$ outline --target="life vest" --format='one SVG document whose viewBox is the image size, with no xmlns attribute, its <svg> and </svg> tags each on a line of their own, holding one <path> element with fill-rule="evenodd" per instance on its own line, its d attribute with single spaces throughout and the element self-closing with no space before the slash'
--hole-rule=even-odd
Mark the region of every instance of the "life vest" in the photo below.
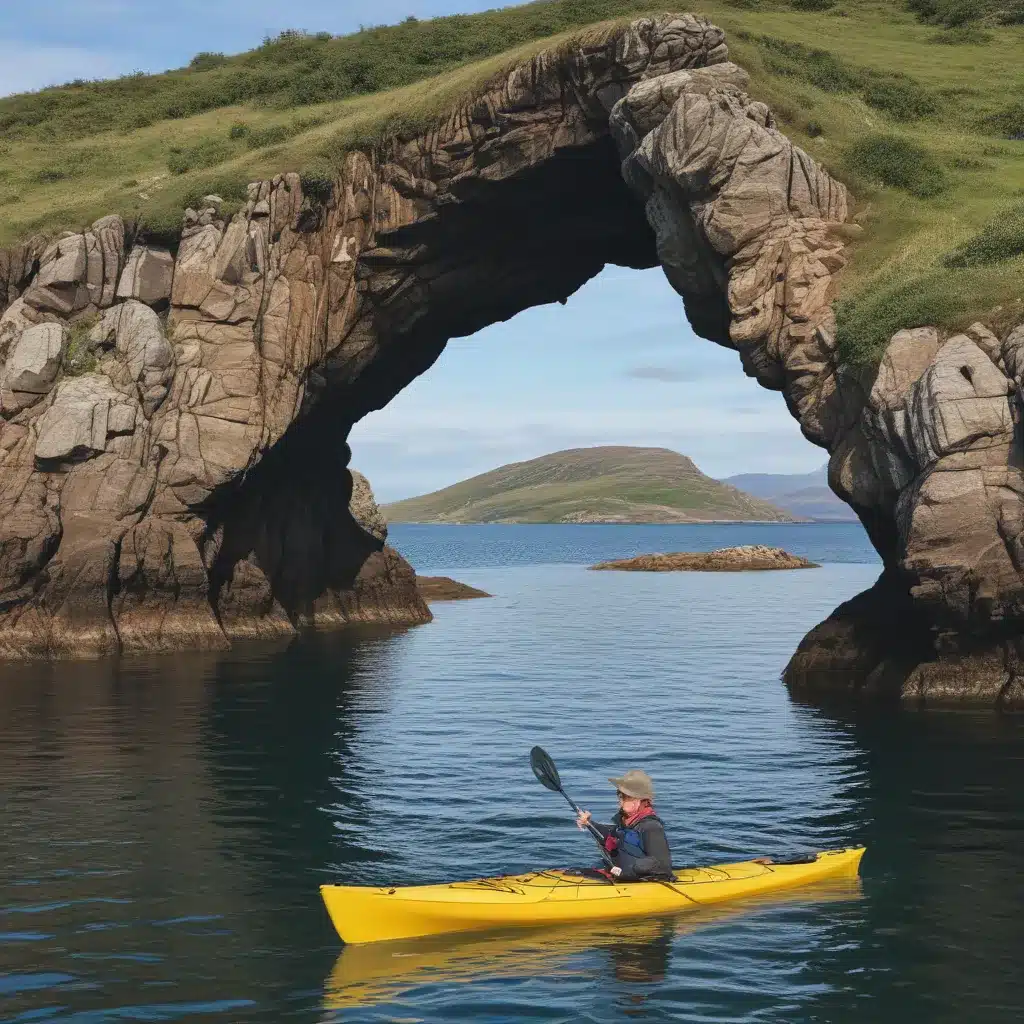
<svg viewBox="0 0 1024 1024">
<path fill-rule="evenodd" d="M 603 844 L 605 849 L 611 856 L 614 864 L 628 873 L 636 861 L 648 856 L 644 843 L 644 833 L 638 829 L 619 824 L 613 826 Z M 635 820 L 636 825 L 641 820 L 653 819 L 664 827 L 659 817 L 654 812 L 650 812 Z"/>
</svg>

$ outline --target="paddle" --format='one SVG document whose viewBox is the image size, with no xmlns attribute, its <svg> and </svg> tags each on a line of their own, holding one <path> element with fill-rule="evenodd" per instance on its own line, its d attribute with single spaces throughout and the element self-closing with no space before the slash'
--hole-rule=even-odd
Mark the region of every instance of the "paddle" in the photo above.
<svg viewBox="0 0 1024 1024">
<path fill-rule="evenodd" d="M 534 746 L 530 753 L 531 770 L 544 787 L 563 796 L 577 815 L 582 813 L 580 808 L 568 795 L 562 786 L 557 767 L 549 755 L 540 746 Z M 609 866 L 613 866 L 614 862 L 610 855 L 604 847 L 604 837 L 596 826 L 589 822 L 587 827 L 597 842 L 603 858 Z"/>
</svg>

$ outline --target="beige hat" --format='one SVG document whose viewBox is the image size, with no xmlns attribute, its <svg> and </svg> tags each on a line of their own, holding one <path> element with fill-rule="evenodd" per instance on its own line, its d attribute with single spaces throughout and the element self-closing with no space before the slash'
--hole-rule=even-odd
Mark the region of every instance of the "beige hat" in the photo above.
<svg viewBox="0 0 1024 1024">
<path fill-rule="evenodd" d="M 653 782 L 644 771 L 637 769 L 630 769 L 621 777 L 609 777 L 609 781 L 615 786 L 617 790 L 629 796 L 639 799 L 654 800 Z"/>
</svg>

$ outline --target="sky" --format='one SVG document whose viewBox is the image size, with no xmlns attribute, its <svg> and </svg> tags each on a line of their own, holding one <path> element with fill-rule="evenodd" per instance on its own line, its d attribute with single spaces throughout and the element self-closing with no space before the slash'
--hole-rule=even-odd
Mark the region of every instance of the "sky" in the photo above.
<svg viewBox="0 0 1024 1024">
<path fill-rule="evenodd" d="M 535 307 L 468 337 L 451 339 L 438 361 L 385 407 L 358 422 L 351 433 L 352 464 L 368 477 L 380 502 L 432 491 L 509 462 L 525 460 L 567 448 L 607 444 L 667 447 L 690 456 L 704 473 L 719 478 L 741 472 L 800 473 L 816 470 L 828 455 L 804 439 L 779 393 L 767 391 L 745 376 L 736 353 L 695 336 L 685 318 L 681 298 L 670 288 L 661 271 L 608 267 L 562 304 Z"/>
<path fill-rule="evenodd" d="M 804 439 L 779 394 L 763 390 L 743 374 L 737 354 L 696 337 L 685 320 L 682 303 L 659 270 L 637 271 L 610 267 L 571 297 L 567 304 L 536 307 L 469 337 L 451 340 L 438 362 L 385 407 L 357 424 L 352 433 L 353 465 L 368 476 L 380 502 L 432 491 L 508 462 L 524 460 L 566 448 L 606 444 L 663 446 L 687 454 L 709 475 L 720 477 L 742 472 L 804 473 L 822 466 L 827 455 Z M 44 4 L 0 4 L 0 95 L 83 78 L 106 77 L 185 66 L 197 51 L 241 52 L 288 28 L 344 34 L 363 26 L 499 7 L 495 0 L 257 0 L 49 0 Z"/>
</svg>

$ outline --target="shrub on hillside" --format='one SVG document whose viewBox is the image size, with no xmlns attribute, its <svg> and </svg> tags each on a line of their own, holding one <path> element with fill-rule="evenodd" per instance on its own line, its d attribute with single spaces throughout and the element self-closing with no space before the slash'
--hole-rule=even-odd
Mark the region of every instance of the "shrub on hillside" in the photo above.
<svg viewBox="0 0 1024 1024">
<path fill-rule="evenodd" d="M 790 77 L 798 77 L 828 92 L 854 92 L 864 83 L 864 75 L 846 64 L 827 51 L 769 36 L 756 36 L 753 40 L 767 52 L 766 64 L 775 72 Z"/>
<path fill-rule="evenodd" d="M 943 264 L 950 268 L 965 268 L 996 263 L 1024 255 L 1024 206 L 1017 206 L 987 225 L 977 234 L 944 257 Z"/>
<path fill-rule="evenodd" d="M 303 194 L 313 202 L 322 205 L 329 203 L 333 193 L 334 183 L 333 177 L 325 171 L 311 171 L 303 174 L 300 179 Z"/>
<path fill-rule="evenodd" d="M 1004 137 L 1011 140 L 1024 140 L 1024 101 L 1010 104 L 994 114 L 984 119 L 984 124 L 987 129 L 994 130 Z"/>
<path fill-rule="evenodd" d="M 223 201 L 222 212 L 230 212 L 231 206 L 244 202 L 247 198 L 249 181 L 246 176 L 236 173 L 215 171 L 206 176 L 202 176 L 200 181 L 189 187 L 182 197 L 182 208 L 189 207 L 198 208 L 203 196 L 213 194 L 221 197 Z"/>
<path fill-rule="evenodd" d="M 993 169 L 991 163 L 972 157 L 955 157 L 950 160 L 950 165 L 956 169 L 972 171 Z"/>
<path fill-rule="evenodd" d="M 890 74 L 870 77 L 861 90 L 862 97 L 867 104 L 888 114 L 898 120 L 911 121 L 935 113 L 938 108 L 935 100 L 931 94 L 912 78 L 901 74 Z"/>
<path fill-rule="evenodd" d="M 172 147 L 168 155 L 167 166 L 172 174 L 182 174 L 192 170 L 212 167 L 228 158 L 233 150 L 229 143 L 225 140 L 214 137 L 206 137 L 188 147 Z"/>
<path fill-rule="evenodd" d="M 846 154 L 846 166 L 854 174 L 893 188 L 898 188 L 920 198 L 927 198 L 940 194 L 948 188 L 948 182 L 941 167 L 924 147 L 897 135 L 873 134 L 862 138 L 849 147 Z"/>
<path fill-rule="evenodd" d="M 947 45 L 982 45 L 990 43 L 992 38 L 990 33 L 974 25 L 968 25 L 941 30 L 930 37 L 929 42 Z"/>
<path fill-rule="evenodd" d="M 837 324 L 836 337 L 838 351 L 842 362 L 860 366 L 876 364 L 893 334 L 902 329 L 948 322 L 967 311 L 970 299 L 963 288 L 957 287 L 952 274 L 947 272 L 920 279 L 900 280 L 875 288 L 863 295 L 838 301 L 834 306 Z"/>
<path fill-rule="evenodd" d="M 223 53 L 205 51 L 197 54 L 191 59 L 188 66 L 191 70 L 198 71 L 204 71 L 221 66 L 227 63 L 228 59 Z"/>
<path fill-rule="evenodd" d="M 897 72 L 881 72 L 848 64 L 827 51 L 763 35 L 751 37 L 766 52 L 765 63 L 769 70 L 785 76 L 799 78 L 828 92 L 856 93 L 869 105 L 898 120 L 908 121 L 931 115 L 939 109 L 933 94 L 910 76 Z"/>
<path fill-rule="evenodd" d="M 285 141 L 295 133 L 290 126 L 280 125 L 270 125 L 263 128 L 250 130 L 245 137 L 246 146 L 250 149 L 258 149 L 270 146 Z"/>
<path fill-rule="evenodd" d="M 87 146 L 72 149 L 62 155 L 60 162 L 47 165 L 40 169 L 31 176 L 31 180 L 41 183 L 51 183 L 81 177 L 107 157 L 106 151 L 100 147 Z"/>
<path fill-rule="evenodd" d="M 906 6 L 924 22 L 954 28 L 966 26 L 976 22 L 985 22 L 991 24 L 1024 24 L 1024 0 L 906 0 Z"/>
</svg>

